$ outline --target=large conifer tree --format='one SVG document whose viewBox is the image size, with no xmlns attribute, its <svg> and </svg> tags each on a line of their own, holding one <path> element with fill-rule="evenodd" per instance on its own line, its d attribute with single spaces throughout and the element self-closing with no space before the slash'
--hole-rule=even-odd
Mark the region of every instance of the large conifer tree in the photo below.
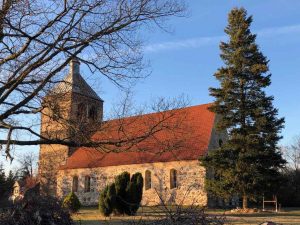
<svg viewBox="0 0 300 225">
<path fill-rule="evenodd" d="M 224 29 L 229 38 L 227 42 L 221 42 L 220 46 L 221 52 L 221 57 L 225 65 L 217 70 L 214 76 L 220 83 L 220 88 L 210 88 L 210 93 L 215 99 L 215 104 L 209 109 L 220 115 L 220 119 L 217 125 L 217 129 L 222 130 L 226 130 L 228 134 L 228 141 L 221 146 L 220 148 L 210 152 L 207 156 L 201 159 L 203 165 L 208 169 L 213 171 L 214 177 L 206 180 L 206 187 L 208 191 L 222 198 L 226 198 L 237 194 L 243 198 L 243 208 L 248 208 L 247 203 L 248 199 L 254 198 L 266 192 L 272 191 L 279 175 L 279 170 L 285 162 L 277 148 L 277 144 L 280 139 L 279 131 L 283 128 L 284 118 L 277 118 L 278 110 L 272 106 L 273 96 L 267 96 L 264 89 L 271 84 L 267 58 L 263 55 L 255 41 L 256 35 L 252 34 L 250 30 L 250 26 L 252 22 L 252 16 L 248 17 L 245 9 L 241 8 L 234 8 L 229 14 L 227 27 Z"/>
</svg>

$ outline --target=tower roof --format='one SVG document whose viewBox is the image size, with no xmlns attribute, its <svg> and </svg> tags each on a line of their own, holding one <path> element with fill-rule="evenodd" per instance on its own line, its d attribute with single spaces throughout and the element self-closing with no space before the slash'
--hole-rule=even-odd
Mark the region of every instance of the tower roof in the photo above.
<svg viewBox="0 0 300 225">
<path fill-rule="evenodd" d="M 80 75 L 79 67 L 80 63 L 77 59 L 73 59 L 70 63 L 70 69 L 69 73 L 65 77 L 62 82 L 60 82 L 57 86 L 56 85 L 52 91 L 54 93 L 66 93 L 71 92 L 79 94 L 96 100 L 103 101 L 96 93 L 87 83 L 84 78 Z"/>
</svg>

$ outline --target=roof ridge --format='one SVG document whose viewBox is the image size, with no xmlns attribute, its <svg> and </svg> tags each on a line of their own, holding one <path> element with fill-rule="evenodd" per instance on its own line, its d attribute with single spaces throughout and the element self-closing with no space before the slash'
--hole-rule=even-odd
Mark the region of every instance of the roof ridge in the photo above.
<svg viewBox="0 0 300 225">
<path fill-rule="evenodd" d="M 166 110 L 158 112 L 152 112 L 139 115 L 125 116 L 126 117 L 117 118 L 109 120 L 102 121 L 104 122 L 108 122 L 115 121 L 121 119 L 128 119 L 133 118 L 131 119 L 141 116 L 153 115 L 161 113 L 166 113 L 175 111 L 186 110 L 193 108 L 204 107 L 210 105 L 211 105 L 214 103 L 212 102 L 208 103 L 206 103 L 202 104 L 189 106 L 180 108 Z"/>
</svg>

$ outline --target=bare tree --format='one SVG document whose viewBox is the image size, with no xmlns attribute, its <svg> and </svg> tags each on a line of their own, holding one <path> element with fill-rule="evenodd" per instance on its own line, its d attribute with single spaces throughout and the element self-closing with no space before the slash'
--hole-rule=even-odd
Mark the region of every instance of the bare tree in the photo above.
<svg viewBox="0 0 300 225">
<path fill-rule="evenodd" d="M 296 136 L 298 137 L 295 137 L 294 141 L 289 148 L 289 152 L 288 157 L 291 162 L 291 164 L 295 171 L 299 171 L 300 167 L 300 136 Z"/>
<path fill-rule="evenodd" d="M 282 150 L 285 157 L 288 162 L 288 163 L 292 170 L 294 170 L 296 173 L 299 172 L 300 166 L 300 136 L 298 136 L 294 138 L 292 143 L 288 146 L 282 148 L 284 149 Z"/>
<path fill-rule="evenodd" d="M 38 158 L 36 153 L 35 153 L 31 151 L 20 155 L 17 158 L 17 160 L 20 165 L 18 172 L 21 176 L 21 177 L 26 178 L 27 176 L 30 177 L 34 177 L 36 172 Z"/>
<path fill-rule="evenodd" d="M 41 134 L 37 131 L 38 124 L 31 119 L 25 118 L 33 118 L 40 113 L 46 113 L 45 108 L 53 108 L 53 96 L 51 101 L 47 101 L 47 96 L 56 84 L 62 81 L 62 76 L 66 74 L 65 67 L 75 58 L 87 66 L 91 72 L 104 76 L 120 88 L 125 89 L 134 81 L 139 78 L 145 77 L 148 73 L 143 73 L 144 66 L 141 48 L 142 41 L 138 38 L 140 30 L 149 25 L 156 25 L 161 26 L 161 22 L 171 16 L 180 16 L 184 10 L 184 6 L 180 0 L 49 0 L 2 0 L 0 12 L 0 129 L 1 133 L 0 143 L 5 150 L 7 157 L 11 158 L 11 146 L 18 145 L 59 144 L 77 147 L 82 146 L 96 146 L 121 144 L 133 140 L 129 138 L 114 141 L 106 140 L 90 142 L 90 139 L 78 141 L 65 137 L 57 137 Z M 54 120 L 57 116 L 54 109 L 47 115 Z M 75 129 L 74 124 L 65 121 L 65 126 L 73 127 L 78 134 L 78 125 Z M 156 131 L 157 125 L 152 125 L 147 135 Z M 134 141 L 142 140 L 146 135 L 144 134 L 134 138 Z M 55 100 L 65 96 L 59 97 L 56 92 Z M 61 124 L 65 118 L 61 116 Z"/>
</svg>

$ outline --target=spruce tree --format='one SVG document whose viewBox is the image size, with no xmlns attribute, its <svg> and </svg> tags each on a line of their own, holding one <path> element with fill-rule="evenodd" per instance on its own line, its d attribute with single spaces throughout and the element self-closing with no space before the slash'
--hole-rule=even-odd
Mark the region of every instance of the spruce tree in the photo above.
<svg viewBox="0 0 300 225">
<path fill-rule="evenodd" d="M 265 90 L 271 83 L 267 57 L 263 55 L 256 43 L 256 35 L 251 33 L 250 28 L 252 21 L 252 17 L 247 15 L 247 11 L 243 8 L 234 8 L 229 14 L 227 27 L 224 29 L 229 38 L 227 42 L 221 42 L 220 46 L 221 52 L 221 58 L 224 62 L 224 66 L 218 69 L 214 76 L 220 83 L 220 87 L 216 88 L 210 88 L 210 95 L 214 97 L 215 101 L 209 110 L 221 116 L 217 124 L 217 130 L 228 132 L 228 141 L 214 151 L 209 152 L 209 154 L 201 159 L 202 164 L 209 170 L 213 171 L 214 176 L 206 179 L 206 187 L 209 192 L 223 198 L 229 198 L 230 196 L 237 195 L 243 198 L 243 208 L 247 208 L 248 199 L 253 199 L 267 191 L 273 190 L 279 176 L 279 170 L 285 163 L 277 147 L 277 144 L 281 137 L 279 133 L 283 127 L 284 119 L 278 117 L 278 111 L 272 104 L 273 96 L 267 96 Z"/>
</svg>

